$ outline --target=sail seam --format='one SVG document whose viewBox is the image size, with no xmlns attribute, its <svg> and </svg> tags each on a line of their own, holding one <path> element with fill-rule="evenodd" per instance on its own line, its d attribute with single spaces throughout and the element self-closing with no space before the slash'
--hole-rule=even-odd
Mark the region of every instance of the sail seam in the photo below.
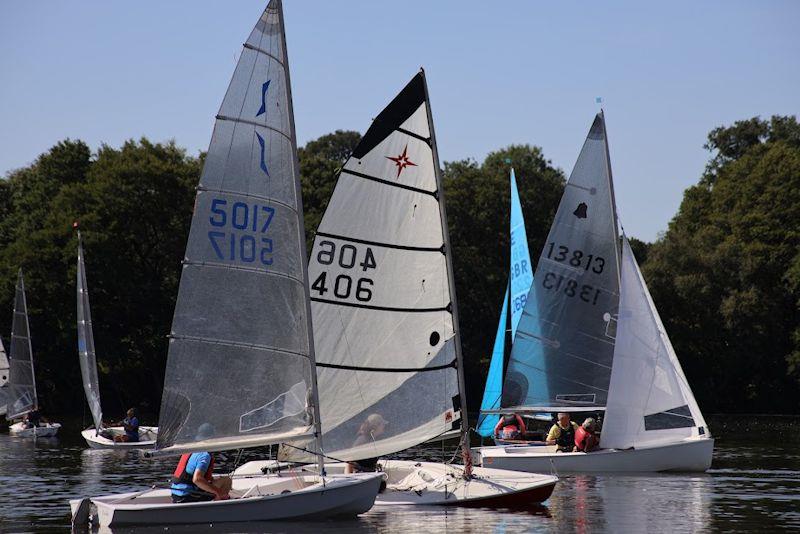
<svg viewBox="0 0 800 534">
<path fill-rule="evenodd" d="M 246 119 L 227 116 L 219 114 L 215 118 L 219 120 L 229 121 L 251 125 L 257 127 L 263 128 L 277 133 L 285 138 L 291 142 L 291 137 L 282 131 L 274 127 L 254 121 Z"/>
<path fill-rule="evenodd" d="M 301 285 L 305 284 L 302 280 L 294 276 L 284 273 L 262 269 L 254 267 L 247 267 L 236 265 L 225 264 L 217 262 L 184 260 L 182 265 L 190 265 L 197 266 L 223 268 L 265 274 L 273 276 L 283 277 L 296 282 Z"/>
<path fill-rule="evenodd" d="M 205 192 L 226 194 L 233 195 L 261 200 L 282 206 L 290 210 L 294 213 L 297 214 L 296 208 L 280 200 L 262 195 L 251 193 L 247 193 L 215 188 L 214 190 L 201 185 L 197 187 L 197 192 Z"/>
<path fill-rule="evenodd" d="M 421 313 L 431 312 L 450 311 L 450 306 L 434 308 L 401 308 L 387 307 L 354 303 L 337 301 L 333 300 L 311 297 L 311 302 L 317 302 L 336 305 L 381 311 L 400 312 L 408 312 L 412 313 L 416 312 Z"/>
<path fill-rule="evenodd" d="M 343 240 L 368 245 L 376 246 L 401 250 L 428 252 L 439 252 L 444 253 L 444 245 L 437 247 L 423 247 L 392 244 L 366 240 L 345 236 L 320 232 L 316 232 L 315 236 Z"/>
<path fill-rule="evenodd" d="M 371 367 L 351 366 L 347 365 L 324 363 L 318 362 L 315 364 L 319 367 L 347 370 L 373 372 L 405 373 L 418 372 L 424 372 L 441 370 L 449 368 L 456 368 L 457 360 L 455 358 L 447 364 L 429 367 L 413 368 L 391 368 Z"/>
<path fill-rule="evenodd" d="M 172 340 L 191 341 L 235 347 L 266 350 L 302 357 L 308 359 L 310 355 L 299 352 L 267 345 L 252 343 L 247 343 L 225 340 L 206 338 L 198 336 L 193 336 L 172 334 L 168 337 Z"/>
<path fill-rule="evenodd" d="M 429 147 L 432 146 L 431 139 L 420 135 L 405 129 L 397 127 L 396 131 L 404 134 L 422 141 L 426 143 Z"/>
<path fill-rule="evenodd" d="M 386 180 L 348 169 L 342 169 L 341 172 L 386 185 L 408 190 L 432 196 L 438 200 L 438 191 L 429 191 L 411 186 Z"/>
<path fill-rule="evenodd" d="M 281 65 L 285 69 L 286 67 L 283 61 L 277 58 L 277 57 L 263 49 L 255 46 L 248 43 L 243 43 L 243 47 L 263 54 L 269 57 Z"/>
</svg>

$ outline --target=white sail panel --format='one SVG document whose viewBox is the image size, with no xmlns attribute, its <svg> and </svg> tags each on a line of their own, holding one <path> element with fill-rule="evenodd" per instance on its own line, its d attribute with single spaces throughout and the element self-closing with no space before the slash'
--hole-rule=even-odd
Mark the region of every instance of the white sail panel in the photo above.
<svg viewBox="0 0 800 534">
<path fill-rule="evenodd" d="M 673 442 L 678 439 L 705 434 L 708 429 L 682 370 L 650 295 L 627 238 L 623 237 L 620 308 L 611 384 L 601 440 L 601 447 L 621 449 L 662 442 Z"/>
<path fill-rule="evenodd" d="M 97 370 L 96 356 L 92 324 L 85 264 L 81 235 L 78 231 L 78 255 L 76 288 L 77 292 L 77 323 L 79 360 L 84 391 L 92 416 L 95 428 L 99 431 L 102 426 L 102 412 L 100 400 L 99 382 Z"/>
<path fill-rule="evenodd" d="M 506 408 L 527 407 L 538 409 L 592 408 L 605 406 L 613 359 L 614 333 L 619 297 L 618 236 L 604 120 L 601 113 L 595 119 L 567 184 L 535 272 L 534 279 L 516 334 L 504 385 L 502 406 Z M 547 388 L 532 387 L 546 380 Z"/>
<path fill-rule="evenodd" d="M 279 2 L 272 0 L 247 40 L 219 113 L 198 189 L 173 321 L 156 449 L 175 451 L 214 450 L 279 442 L 309 435 L 313 424 L 313 363 L 311 359 L 310 320 L 307 310 L 302 206 L 298 198 L 299 181 L 282 23 Z"/>
<path fill-rule="evenodd" d="M 6 418 L 10 420 L 21 417 L 38 407 L 33 360 L 24 283 L 22 269 L 18 273 L 12 324 L 12 333 L 9 356 L 9 375 Z"/>
<path fill-rule="evenodd" d="M 338 459 L 355 460 L 388 454 L 422 443 L 452 429 L 460 417 L 458 374 L 446 252 L 423 74 L 419 73 L 377 117 L 344 166 L 317 233 L 309 264 L 314 332 L 325 453 Z M 299 461 L 308 457 L 290 448 L 282 449 L 282 456 Z"/>
<path fill-rule="evenodd" d="M 9 367 L 9 363 L 4 346 L 3 347 L 2 339 L 0 339 L 0 388 L 4 387 L 8 381 Z"/>
</svg>

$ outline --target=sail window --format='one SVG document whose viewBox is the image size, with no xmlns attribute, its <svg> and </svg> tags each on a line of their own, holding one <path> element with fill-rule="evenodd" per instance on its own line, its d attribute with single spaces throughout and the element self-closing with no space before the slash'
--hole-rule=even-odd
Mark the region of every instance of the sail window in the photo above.
<svg viewBox="0 0 800 534">
<path fill-rule="evenodd" d="M 688 405 L 684 405 L 679 407 L 661 412 L 644 416 L 645 428 L 646 431 L 694 427 L 694 421 Z"/>
<path fill-rule="evenodd" d="M 430 336 L 429 341 L 431 346 L 435 346 L 439 344 L 440 338 L 440 334 L 435 331 L 430 334 Z"/>
</svg>

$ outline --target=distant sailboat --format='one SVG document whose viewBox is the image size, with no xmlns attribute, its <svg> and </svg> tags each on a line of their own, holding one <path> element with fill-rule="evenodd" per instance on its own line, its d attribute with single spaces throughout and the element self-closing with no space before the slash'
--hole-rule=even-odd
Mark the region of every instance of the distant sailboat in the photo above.
<svg viewBox="0 0 800 534">
<path fill-rule="evenodd" d="M 94 428 L 85 429 L 81 433 L 88 445 L 93 448 L 131 449 L 152 447 L 155 442 L 157 427 L 140 426 L 139 431 L 139 442 L 122 442 L 109 439 L 119 435 L 124 435 L 125 431 L 123 427 L 104 427 L 102 419 L 102 412 L 90 307 L 81 233 L 78 229 L 77 235 L 78 239 L 77 279 L 76 287 L 77 297 L 77 314 L 78 352 L 84 390 L 94 423 Z"/>
<path fill-rule="evenodd" d="M 155 455 L 239 449 L 314 437 L 322 451 L 313 339 L 311 327 L 302 202 L 281 0 L 271 0 L 246 42 L 219 113 L 198 188 L 171 332 Z M 353 516 L 371 509 L 382 481 L 377 473 L 326 476 L 322 456 L 318 456 L 318 473 L 281 477 L 234 478 L 230 500 L 173 504 L 169 488 L 71 501 L 74 525 L 83 523 L 93 503 L 101 526 L 205 523 L 326 518 L 334 516 Z"/>
<path fill-rule="evenodd" d="M 419 72 L 376 118 L 343 167 L 325 213 L 317 231 L 309 264 L 315 344 L 320 355 L 317 365 L 325 451 L 331 458 L 364 463 L 367 469 L 380 457 L 400 452 L 459 429 L 465 458 L 469 458 L 466 400 L 450 246 L 436 144 L 424 70 Z M 476 505 L 482 503 L 539 502 L 548 498 L 557 479 L 461 465 L 411 461 L 384 460 L 378 465 L 387 478 L 387 489 L 378 496 L 377 505 L 425 504 Z M 310 461 L 306 452 L 283 446 L 280 457 L 292 461 Z M 241 467 L 236 474 L 256 474 L 270 462 L 252 462 Z M 343 463 L 327 467 L 344 471 Z"/>
<path fill-rule="evenodd" d="M 23 275 L 21 268 L 18 273 L 18 280 L 16 288 L 11 342 L 9 356 L 9 374 L 6 417 L 8 421 L 22 418 L 31 412 L 39 408 L 36 389 L 32 350 Z M 22 437 L 51 437 L 56 435 L 61 425 L 57 423 L 46 423 L 42 422 L 37 426 L 29 428 L 23 420 L 9 426 L 10 434 Z"/>
<path fill-rule="evenodd" d="M 0 415 L 5 415 L 8 391 L 9 364 L 5 349 L 0 337 Z"/>
<path fill-rule="evenodd" d="M 625 236 L 619 237 L 604 118 L 600 112 L 594 122 L 568 182 L 535 273 L 536 284 L 532 288 L 521 319 L 505 379 L 501 413 L 544 411 L 580 412 L 606 410 L 599 451 L 588 453 L 555 453 L 554 447 L 509 446 L 476 448 L 483 465 L 534 472 L 641 471 L 704 471 L 710 466 L 714 443 L 657 313 Z M 530 386 L 543 379 L 548 383 L 546 391 Z M 531 363 L 531 355 L 543 355 L 543 362 Z"/>
</svg>

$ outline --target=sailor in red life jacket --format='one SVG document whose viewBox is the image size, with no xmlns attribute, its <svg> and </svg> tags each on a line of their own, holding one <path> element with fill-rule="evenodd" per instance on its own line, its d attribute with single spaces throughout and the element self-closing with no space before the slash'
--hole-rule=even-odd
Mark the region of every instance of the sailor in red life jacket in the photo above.
<svg viewBox="0 0 800 534">
<path fill-rule="evenodd" d="M 173 503 L 185 503 L 229 499 L 232 482 L 231 478 L 226 476 L 213 477 L 214 457 L 208 452 L 199 452 L 191 454 L 185 454 L 181 456 L 172 478 L 171 493 Z M 197 442 L 213 437 L 213 426 L 208 423 L 203 423 L 197 431 Z"/>
<path fill-rule="evenodd" d="M 585 452 L 590 452 L 596 449 L 599 444 L 599 439 L 596 434 L 595 429 L 596 424 L 594 418 L 587 418 L 580 427 L 576 429 L 574 442 L 576 451 Z"/>
<path fill-rule="evenodd" d="M 500 419 L 494 429 L 494 437 L 502 439 L 523 439 L 526 432 L 526 427 L 522 417 L 517 414 L 505 414 Z"/>
</svg>

